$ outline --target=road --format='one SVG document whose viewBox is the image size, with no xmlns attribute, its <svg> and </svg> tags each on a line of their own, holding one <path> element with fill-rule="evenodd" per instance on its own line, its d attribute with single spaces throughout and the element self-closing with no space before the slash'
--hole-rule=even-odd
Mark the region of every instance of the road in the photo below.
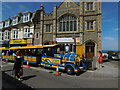
<svg viewBox="0 0 120 90">
<path fill-rule="evenodd" d="M 39 67 L 32 67 L 32 66 L 29 68 L 24 68 L 24 74 L 21 78 L 23 79 L 21 81 L 17 81 L 15 80 L 13 75 L 11 75 L 12 71 L 13 63 L 9 63 L 3 62 L 3 68 L 2 70 L 4 78 L 3 76 L 2 80 L 3 78 L 3 82 L 2 84 L 3 88 L 7 88 L 5 87 L 12 88 L 27 88 L 31 89 L 40 88 L 118 88 L 118 61 L 109 61 L 111 62 L 107 62 L 103 63 L 104 66 L 105 67 L 98 70 L 94 70 L 94 71 L 89 70 L 85 72 L 78 76 L 74 75 L 68 75 L 65 73 L 61 73 L 61 75 L 59 76 L 54 75 L 55 73 L 55 71 L 54 70 L 50 70 Z M 14 84 L 17 82 L 19 84 Z"/>
</svg>

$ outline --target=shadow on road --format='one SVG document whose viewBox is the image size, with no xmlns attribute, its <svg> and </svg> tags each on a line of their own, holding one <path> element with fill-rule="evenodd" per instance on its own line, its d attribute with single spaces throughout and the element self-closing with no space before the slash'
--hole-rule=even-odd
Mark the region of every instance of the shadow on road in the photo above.
<svg viewBox="0 0 120 90">
<path fill-rule="evenodd" d="M 14 70 L 12 69 L 8 70 L 1 71 L 4 72 L 10 72 Z"/>
<path fill-rule="evenodd" d="M 24 89 L 25 88 L 30 90 L 34 90 L 34 89 L 23 83 L 22 82 L 15 79 L 11 76 L 3 72 L 2 73 L 2 90 L 6 90 L 9 89 L 7 90 L 11 89 L 11 90 Z"/>
<path fill-rule="evenodd" d="M 86 72 L 87 71 L 82 71 L 78 73 L 77 72 L 76 76 L 79 76 Z"/>
<path fill-rule="evenodd" d="M 110 62 L 110 60 L 103 60 L 103 63 Z"/>
<path fill-rule="evenodd" d="M 25 76 L 21 78 L 23 80 L 21 81 L 27 80 L 31 78 L 36 77 L 36 75 L 31 75 L 29 76 Z"/>
</svg>

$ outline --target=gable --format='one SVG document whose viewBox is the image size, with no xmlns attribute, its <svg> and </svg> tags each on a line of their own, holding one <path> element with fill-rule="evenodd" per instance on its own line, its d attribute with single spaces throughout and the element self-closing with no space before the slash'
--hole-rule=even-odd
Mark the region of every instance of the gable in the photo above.
<svg viewBox="0 0 120 90">
<path fill-rule="evenodd" d="M 77 3 L 71 0 L 64 0 L 64 2 L 63 2 L 58 6 L 57 10 L 60 10 L 73 8 L 78 8 L 79 6 Z"/>
</svg>

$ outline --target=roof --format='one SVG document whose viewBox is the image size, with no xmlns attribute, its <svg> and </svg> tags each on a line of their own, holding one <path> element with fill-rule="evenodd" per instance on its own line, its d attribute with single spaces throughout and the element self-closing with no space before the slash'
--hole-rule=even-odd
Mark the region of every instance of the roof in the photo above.
<svg viewBox="0 0 120 90">
<path fill-rule="evenodd" d="M 11 47 L 10 50 L 15 49 L 29 49 L 38 48 L 42 48 L 44 47 L 40 45 L 38 46 L 29 46 L 17 47 Z"/>
<path fill-rule="evenodd" d="M 56 44 L 52 45 L 43 45 L 43 47 L 53 47 L 58 45 L 59 44 Z"/>
<path fill-rule="evenodd" d="M 20 49 L 28 49 L 39 48 L 43 48 L 43 46 L 41 45 L 37 46 L 30 46 L 20 47 Z"/>
<path fill-rule="evenodd" d="M 0 50 L 9 50 L 9 48 L 0 48 Z"/>
</svg>

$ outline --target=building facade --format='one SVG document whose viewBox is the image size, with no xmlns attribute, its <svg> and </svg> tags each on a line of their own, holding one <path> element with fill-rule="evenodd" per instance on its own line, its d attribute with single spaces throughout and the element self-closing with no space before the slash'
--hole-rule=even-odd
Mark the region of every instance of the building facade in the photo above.
<svg viewBox="0 0 120 90">
<path fill-rule="evenodd" d="M 11 26 L 7 27 L 1 28 L 2 33 L 4 33 L 2 37 L 3 41 L 7 40 L 11 41 L 11 44 L 15 44 L 10 40 L 22 39 L 26 40 L 26 44 L 24 45 L 32 45 L 30 44 L 38 45 L 49 44 L 49 42 L 56 42 L 60 44 L 64 47 L 67 45 L 71 46 L 70 47 L 70 51 L 72 51 L 72 49 L 73 45 L 77 44 L 81 44 L 84 45 L 84 50 L 85 56 L 89 58 L 95 56 L 97 56 L 97 51 L 102 50 L 102 45 L 101 40 L 102 36 L 101 21 L 101 3 L 100 1 L 84 2 L 81 0 L 80 4 L 77 3 L 72 1 L 68 2 L 66 0 L 63 2 L 58 6 L 54 6 L 54 8 L 52 12 L 50 13 L 45 13 L 43 4 L 40 6 L 40 10 L 37 10 L 34 12 L 33 13 L 29 12 L 18 15 L 12 19 L 12 22 L 15 22 L 14 18 L 15 19 L 19 22 L 21 22 L 21 23 L 14 25 L 12 24 Z M 3 26 L 7 25 L 6 24 L 8 20 L 10 23 L 10 19 L 3 21 L 5 25 Z M 29 16 L 29 20 L 25 22 L 23 18 L 27 17 L 25 18 L 26 21 Z M 10 35 L 9 33 L 10 31 Z"/>
</svg>

